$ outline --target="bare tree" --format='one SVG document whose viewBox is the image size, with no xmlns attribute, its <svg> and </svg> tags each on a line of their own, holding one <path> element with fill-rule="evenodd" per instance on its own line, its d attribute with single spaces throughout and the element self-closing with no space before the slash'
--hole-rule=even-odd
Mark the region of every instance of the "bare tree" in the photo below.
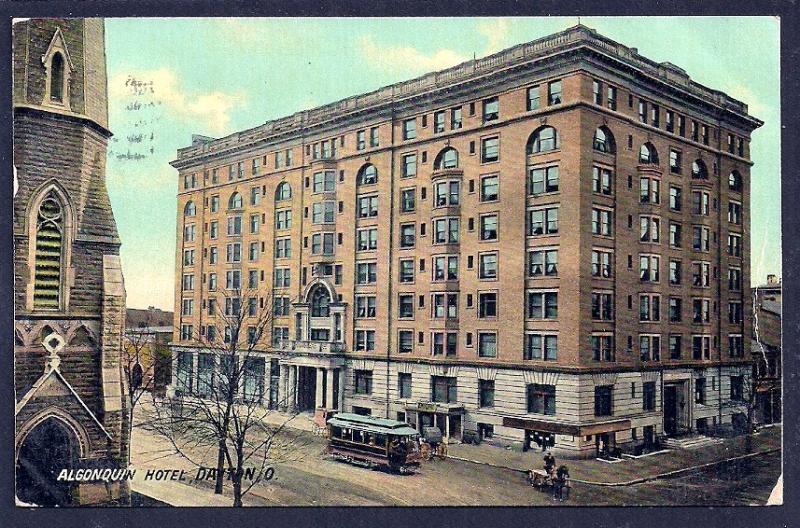
<svg viewBox="0 0 800 528">
<path fill-rule="evenodd" d="M 129 414 L 128 427 L 128 435 L 130 439 L 133 427 L 135 410 L 143 395 L 152 392 L 155 388 L 157 375 L 169 365 L 169 351 L 158 343 L 157 335 L 152 328 L 152 318 L 148 315 L 140 328 L 125 328 L 121 360 L 130 404 L 128 410 Z M 130 450 L 128 450 L 128 458 L 130 463 Z"/>
<path fill-rule="evenodd" d="M 154 405 L 154 415 L 147 425 L 158 434 L 167 439 L 176 453 L 198 467 L 203 467 L 203 458 L 216 451 L 215 493 L 222 493 L 225 477 L 232 481 L 235 506 L 242 506 L 242 499 L 256 484 L 271 477 L 270 464 L 290 458 L 300 452 L 301 437 L 287 434 L 285 427 L 297 414 L 279 415 L 262 404 L 267 364 L 260 353 L 271 337 L 274 309 L 271 295 L 261 295 L 255 290 L 229 289 L 209 297 L 210 311 L 222 328 L 222 335 L 216 334 L 216 325 L 208 325 L 215 329 L 193 336 L 198 354 L 198 368 L 193 377 L 197 382 L 192 390 L 191 382 L 179 379 L 173 381 L 180 387 L 183 381 L 185 394 L 163 404 Z M 294 395 L 287 390 L 278 406 L 283 407 Z M 271 416 L 279 416 L 277 422 L 267 419 Z"/>
</svg>

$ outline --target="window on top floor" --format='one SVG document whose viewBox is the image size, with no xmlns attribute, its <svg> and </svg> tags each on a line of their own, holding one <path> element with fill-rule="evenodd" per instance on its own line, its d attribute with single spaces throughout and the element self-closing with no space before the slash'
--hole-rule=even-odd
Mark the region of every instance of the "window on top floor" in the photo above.
<svg viewBox="0 0 800 528">
<path fill-rule="evenodd" d="M 529 111 L 535 110 L 540 108 L 540 86 L 537 85 L 527 88 L 527 100 L 526 109 Z"/>
<path fill-rule="evenodd" d="M 562 84 L 561 80 L 557 80 L 549 83 L 548 86 L 548 105 L 554 105 L 562 103 Z"/>
<path fill-rule="evenodd" d="M 499 100 L 496 96 L 483 101 L 483 119 L 484 123 L 496 120 L 499 118 Z"/>
<path fill-rule="evenodd" d="M 410 119 L 403 120 L 403 140 L 410 140 L 416 138 L 416 121 L 415 117 Z"/>
</svg>

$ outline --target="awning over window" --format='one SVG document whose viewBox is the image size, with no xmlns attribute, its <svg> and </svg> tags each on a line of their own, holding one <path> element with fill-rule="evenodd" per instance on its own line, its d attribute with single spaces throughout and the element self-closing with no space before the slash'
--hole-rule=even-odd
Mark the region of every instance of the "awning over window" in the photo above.
<svg viewBox="0 0 800 528">
<path fill-rule="evenodd" d="M 627 430 L 631 428 L 631 421 L 628 419 L 613 420 L 599 423 L 593 423 L 584 425 L 554 422 L 525 418 L 503 417 L 503 426 L 513 428 L 531 430 L 564 435 L 581 436 L 593 435 L 603 433 Z"/>
</svg>

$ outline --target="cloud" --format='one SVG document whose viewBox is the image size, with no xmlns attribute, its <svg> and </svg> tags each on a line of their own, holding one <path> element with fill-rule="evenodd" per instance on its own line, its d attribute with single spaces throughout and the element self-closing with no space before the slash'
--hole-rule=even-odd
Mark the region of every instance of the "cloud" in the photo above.
<svg viewBox="0 0 800 528">
<path fill-rule="evenodd" d="M 765 115 L 773 113 L 772 107 L 763 103 L 757 95 L 747 86 L 743 84 L 735 84 L 724 90 L 728 95 L 745 103 L 748 105 L 748 111 L 750 114 L 763 119 Z"/>
<path fill-rule="evenodd" d="M 200 124 L 208 133 L 220 135 L 230 131 L 230 112 L 234 106 L 242 104 L 245 98 L 242 92 L 228 93 L 217 90 L 206 92 L 186 89 L 174 71 L 167 68 L 161 68 L 154 70 L 126 71 L 113 76 L 109 82 L 109 100 L 118 108 L 139 99 L 143 101 L 150 99 L 156 102 L 175 119 L 196 125 Z M 146 82 L 152 82 L 153 93 L 138 97 L 134 96 L 126 83 L 131 77 Z"/>
<path fill-rule="evenodd" d="M 469 59 L 453 50 L 445 48 L 438 49 L 432 53 L 425 53 L 411 46 L 381 46 L 370 36 L 364 36 L 359 41 L 360 49 L 368 64 L 394 73 L 412 72 L 420 73 L 443 69 L 456 65 Z"/>
<path fill-rule="evenodd" d="M 482 55 L 489 55 L 511 46 L 507 41 L 510 28 L 510 23 L 508 19 L 501 18 L 485 20 L 477 25 L 477 32 L 487 39 L 487 43 Z"/>
</svg>

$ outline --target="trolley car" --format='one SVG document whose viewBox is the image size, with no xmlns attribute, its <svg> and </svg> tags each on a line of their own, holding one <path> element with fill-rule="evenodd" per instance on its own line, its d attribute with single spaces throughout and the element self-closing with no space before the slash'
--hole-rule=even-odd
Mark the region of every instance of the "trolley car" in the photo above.
<svg viewBox="0 0 800 528">
<path fill-rule="evenodd" d="M 373 468 L 382 467 L 404 474 L 413 472 L 420 465 L 420 456 L 418 444 L 418 432 L 407 424 L 399 421 L 347 413 L 338 413 L 328 421 L 328 453 L 337 459 Z"/>
</svg>

